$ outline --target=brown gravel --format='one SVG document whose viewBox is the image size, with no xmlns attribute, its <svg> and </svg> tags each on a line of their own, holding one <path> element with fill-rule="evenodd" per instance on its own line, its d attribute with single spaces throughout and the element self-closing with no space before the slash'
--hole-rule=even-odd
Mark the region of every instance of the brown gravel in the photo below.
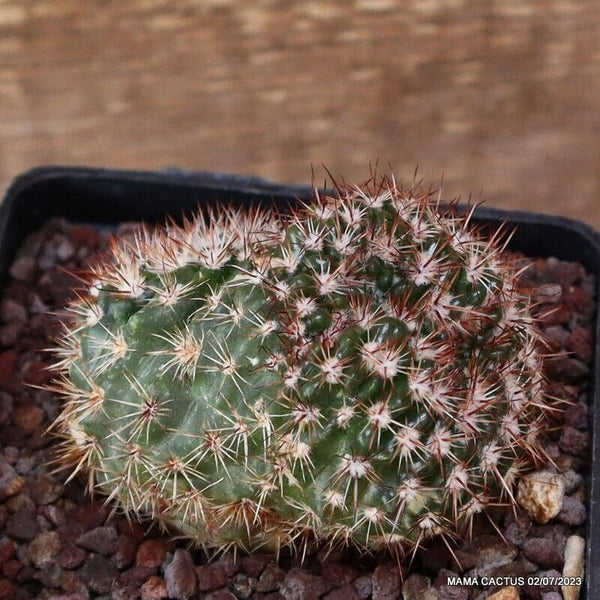
<svg viewBox="0 0 600 600">
<path fill-rule="evenodd" d="M 0 600 L 87 600 L 93 598 L 117 600 L 157 599 L 250 600 L 369 600 L 428 599 L 481 600 L 498 587 L 486 591 L 447 585 L 448 574 L 507 576 L 561 573 L 566 538 L 574 534 L 584 535 L 587 506 L 585 483 L 589 461 L 588 377 L 594 339 L 592 325 L 594 280 L 579 265 L 553 259 L 519 260 L 533 266 L 522 277 L 524 285 L 533 288 L 549 349 L 558 356 L 548 362 L 549 392 L 558 405 L 545 447 L 564 476 L 566 495 L 560 514 L 545 526 L 536 525 L 524 514 L 499 511 L 493 518 L 505 541 L 484 517 L 475 523 L 473 539 L 453 548 L 454 555 L 439 539 L 417 553 L 405 573 L 399 573 L 389 556 L 358 557 L 350 551 L 330 555 L 310 554 L 303 565 L 294 557 L 282 556 L 278 565 L 273 556 L 262 554 L 237 557 L 228 555 L 210 564 L 200 551 L 190 551 L 185 544 L 163 538 L 150 523 L 141 524 L 110 514 L 110 509 L 84 495 L 84 480 L 77 479 L 66 484 L 66 472 L 51 473 L 47 466 L 54 440 L 42 433 L 60 411 L 57 398 L 28 384 L 39 385 L 48 380 L 47 354 L 43 352 L 57 326 L 56 317 L 47 312 L 63 305 L 76 281 L 67 271 L 77 269 L 106 245 L 107 233 L 55 220 L 28 238 L 13 262 L 10 279 L 0 300 L 0 569 Z M 521 597 L 539 600 L 561 600 L 560 588 L 521 588 Z"/>
</svg>

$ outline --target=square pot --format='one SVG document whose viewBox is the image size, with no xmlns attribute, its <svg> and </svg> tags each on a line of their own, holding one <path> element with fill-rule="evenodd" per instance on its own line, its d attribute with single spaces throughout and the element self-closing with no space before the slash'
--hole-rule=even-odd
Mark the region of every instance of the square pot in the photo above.
<svg viewBox="0 0 600 600">
<path fill-rule="evenodd" d="M 311 196 L 313 190 L 308 186 L 277 185 L 260 178 L 203 172 L 187 172 L 171 168 L 162 172 L 142 172 L 65 167 L 46 167 L 32 170 L 16 179 L 8 191 L 0 209 L 0 282 L 5 283 L 13 257 L 27 235 L 36 230 L 49 218 L 60 217 L 72 222 L 111 227 L 126 221 L 156 222 L 168 215 L 177 217 L 195 210 L 199 206 L 207 206 L 226 201 L 234 204 L 267 203 L 283 206 Z M 474 222 L 495 227 L 505 222 L 514 233 L 508 247 L 533 257 L 555 256 L 559 259 L 578 262 L 600 282 L 600 234 L 587 225 L 564 218 L 479 207 L 474 212 Z M 585 581 L 582 592 L 588 600 L 600 599 L 600 460 L 592 458 L 600 451 L 600 392 L 596 375 L 600 364 L 598 317 L 596 313 L 594 320 L 595 335 L 593 365 L 590 374 L 590 389 L 592 463 L 587 483 L 588 503 L 586 546 Z"/>
</svg>

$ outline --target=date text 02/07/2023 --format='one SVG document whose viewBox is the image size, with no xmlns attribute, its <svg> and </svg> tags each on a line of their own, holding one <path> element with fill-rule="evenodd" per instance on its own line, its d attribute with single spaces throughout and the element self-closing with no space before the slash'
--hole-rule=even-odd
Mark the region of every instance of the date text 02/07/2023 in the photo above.
<svg viewBox="0 0 600 600">
<path fill-rule="evenodd" d="M 530 586 L 582 586 L 582 577 L 575 577 L 555 576 L 557 577 L 532 575 L 530 576 L 478 577 L 474 576 L 451 576 L 447 578 L 447 586 L 479 586 L 483 587 L 496 586 L 521 586 L 525 585 Z"/>
</svg>

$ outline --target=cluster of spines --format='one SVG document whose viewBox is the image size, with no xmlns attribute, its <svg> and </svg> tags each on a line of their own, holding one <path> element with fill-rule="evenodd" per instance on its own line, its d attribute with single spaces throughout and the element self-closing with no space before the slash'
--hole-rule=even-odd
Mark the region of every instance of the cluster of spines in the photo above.
<svg viewBox="0 0 600 600">
<path fill-rule="evenodd" d="M 386 179 L 358 188 L 338 189 L 335 197 L 317 195 L 312 204 L 286 214 L 229 209 L 157 231 L 142 230 L 132 243 L 112 245 L 113 262 L 96 268 L 90 275 L 90 291 L 70 307 L 73 319 L 60 343 L 58 389 L 68 401 L 55 426 L 65 436 L 63 460 L 89 472 L 89 483 L 119 500 L 127 511 L 152 515 L 207 546 L 295 545 L 314 539 L 332 544 L 353 544 L 365 550 L 387 546 L 401 553 L 436 535 L 470 530 L 474 516 L 490 505 L 513 502 L 512 485 L 531 459 L 542 455 L 536 436 L 544 420 L 537 336 L 524 298 L 516 291 L 516 272 L 504 258 L 498 239 L 484 241 L 465 218 L 442 213 L 428 195 L 402 190 Z"/>
</svg>

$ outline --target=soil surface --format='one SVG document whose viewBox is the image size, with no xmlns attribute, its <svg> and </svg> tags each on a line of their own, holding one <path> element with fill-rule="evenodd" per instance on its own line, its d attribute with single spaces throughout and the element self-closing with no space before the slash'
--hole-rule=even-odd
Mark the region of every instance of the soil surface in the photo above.
<svg viewBox="0 0 600 600">
<path fill-rule="evenodd" d="M 46 350 L 57 331 L 58 316 L 49 312 L 61 308 L 79 282 L 71 273 L 107 247 L 108 233 L 53 220 L 27 239 L 10 268 L 10 279 L 0 303 L 0 600 L 39 598 L 43 600 L 198 598 L 209 600 L 339 600 L 480 600 L 507 586 L 448 585 L 449 575 L 526 578 L 530 575 L 557 577 L 562 574 L 567 540 L 574 535 L 584 536 L 587 505 L 585 482 L 590 464 L 590 435 L 588 413 L 588 380 L 593 346 L 594 280 L 580 265 L 553 259 L 518 258 L 530 267 L 521 279 L 530 288 L 552 357 L 545 362 L 551 400 L 558 408 L 544 446 L 555 463 L 544 468 L 559 473 L 566 487 L 560 513 L 544 526 L 534 522 L 523 511 L 516 515 L 503 509 L 476 522 L 473 539 L 450 549 L 439 539 L 416 553 L 413 562 L 400 573 L 390 555 L 361 557 L 349 551 L 332 553 L 314 552 L 302 564 L 298 557 L 282 556 L 277 564 L 270 555 L 226 555 L 211 562 L 202 551 L 189 549 L 185 542 L 167 539 L 151 523 L 137 524 L 112 513 L 99 497 L 92 501 L 84 492 L 84 479 L 67 482 L 68 472 L 52 473 L 48 466 L 57 439 L 43 433 L 60 411 L 60 403 L 50 392 L 35 388 L 49 382 L 51 357 Z M 518 590 L 505 589 L 498 598 L 530 598 L 536 600 L 560 600 L 563 596 L 559 585 L 517 585 Z M 124 224 L 119 233 L 130 236 L 133 226 Z"/>
</svg>

